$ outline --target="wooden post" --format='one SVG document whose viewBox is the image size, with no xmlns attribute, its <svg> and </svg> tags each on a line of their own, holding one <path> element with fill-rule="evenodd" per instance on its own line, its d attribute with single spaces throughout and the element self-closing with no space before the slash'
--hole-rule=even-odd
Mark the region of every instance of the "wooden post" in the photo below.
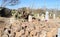
<svg viewBox="0 0 60 37">
<path fill-rule="evenodd" d="M 29 15 L 28 20 L 30 23 L 32 21 L 32 17 L 33 16 Z"/>
<path fill-rule="evenodd" d="M 49 19 L 49 13 L 50 12 L 46 11 L 45 18 L 46 21 L 50 20 Z"/>
<path fill-rule="evenodd" d="M 44 21 L 44 14 L 42 14 L 41 17 L 41 21 Z"/>
<path fill-rule="evenodd" d="M 39 19 L 39 14 L 37 14 L 37 18 Z"/>
<path fill-rule="evenodd" d="M 53 19 L 55 19 L 55 14 L 53 14 Z"/>
</svg>

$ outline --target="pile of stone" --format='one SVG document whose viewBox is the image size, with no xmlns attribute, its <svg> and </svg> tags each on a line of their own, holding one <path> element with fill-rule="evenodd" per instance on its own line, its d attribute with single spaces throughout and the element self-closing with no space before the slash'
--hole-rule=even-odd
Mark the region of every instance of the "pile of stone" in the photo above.
<svg viewBox="0 0 60 37">
<path fill-rule="evenodd" d="M 17 20 L 13 23 L 12 24 L 6 24 L 2 31 L 0 30 L 0 33 L 2 33 L 0 34 L 0 37 L 55 37 L 57 33 L 57 28 L 56 27 L 53 28 L 50 26 L 50 27 L 48 25 L 51 25 L 45 22 L 40 22 L 40 21 L 35 20 L 31 22 L 22 22 Z M 48 25 L 47 24 L 48 24 Z"/>
</svg>

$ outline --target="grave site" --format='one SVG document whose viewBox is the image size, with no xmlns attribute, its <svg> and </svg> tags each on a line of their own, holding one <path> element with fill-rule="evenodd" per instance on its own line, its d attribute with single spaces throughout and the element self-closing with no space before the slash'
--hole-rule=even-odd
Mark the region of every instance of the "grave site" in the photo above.
<svg viewBox="0 0 60 37">
<path fill-rule="evenodd" d="M 12 14 L 13 13 L 9 13 L 12 11 L 8 10 L 10 11 L 6 10 L 2 11 L 5 13 L 4 16 L 1 10 L 0 23 L 0 37 L 58 37 L 59 34 L 57 33 L 60 31 L 58 31 L 60 27 L 60 18 L 56 18 L 54 13 L 52 16 L 52 19 L 48 17 L 51 17 L 49 16 L 49 12 L 47 10 L 44 15 L 43 13 L 40 17 L 39 15 L 40 14 L 38 14 L 34 16 L 33 17 L 31 13 L 30 15 L 30 13 L 26 15 L 24 12 L 26 11 L 23 11 L 22 15 L 23 13 L 22 17 L 18 18 L 19 17 L 18 15 L 15 19 L 15 15 L 19 13 L 17 13 L 13 14 L 13 17 Z M 4 12 L 7 11 L 9 12 Z M 17 10 L 16 12 L 18 12 Z M 27 12 L 28 12 L 28 11 L 27 10 Z M 7 13 L 7 14 L 6 15 L 6 13 Z M 24 16 L 23 17 L 23 15 L 24 15 Z M 22 18 L 22 19 L 21 20 L 21 18 Z"/>
<path fill-rule="evenodd" d="M 0 37 L 60 37 L 60 0 L 0 0 Z"/>
</svg>

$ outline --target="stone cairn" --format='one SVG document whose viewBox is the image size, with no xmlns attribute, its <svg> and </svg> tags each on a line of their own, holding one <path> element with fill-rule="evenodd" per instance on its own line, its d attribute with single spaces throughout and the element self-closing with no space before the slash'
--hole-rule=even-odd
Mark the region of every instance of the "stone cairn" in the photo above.
<svg viewBox="0 0 60 37">
<path fill-rule="evenodd" d="M 9 25 L 9 24 L 6 24 L 3 30 L 3 29 L 0 37 L 52 37 L 55 36 L 56 33 L 56 28 L 52 28 L 48 26 L 49 24 L 48 25 L 46 23 L 42 23 L 42 22 L 35 21 L 35 22 L 22 22 L 22 21 L 18 21 L 17 19 L 15 22 Z M 54 35 L 52 35 L 52 32 Z M 51 34 L 49 35 L 49 34 Z M 54 32 L 54 33 L 53 32 Z"/>
</svg>

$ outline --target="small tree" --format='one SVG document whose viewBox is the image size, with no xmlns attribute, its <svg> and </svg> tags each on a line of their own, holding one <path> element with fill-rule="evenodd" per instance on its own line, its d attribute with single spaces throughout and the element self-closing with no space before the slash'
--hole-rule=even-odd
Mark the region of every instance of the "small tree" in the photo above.
<svg viewBox="0 0 60 37">
<path fill-rule="evenodd" d="M 5 16 L 4 17 L 6 16 L 4 15 L 9 16 L 12 15 L 11 10 L 10 10 L 7 8 L 4 7 L 9 6 L 14 6 L 18 4 L 19 2 L 19 0 L 2 0 L 2 4 L 1 5 L 2 9 L 0 11 L 1 16 Z M 3 15 L 3 13 L 4 13 L 4 14 Z M 11 15 L 9 15 L 9 14 L 10 14 Z"/>
<path fill-rule="evenodd" d="M 19 0 L 2 0 L 1 8 L 2 7 L 4 7 L 8 5 L 11 6 L 17 5 L 19 2 Z"/>
</svg>

